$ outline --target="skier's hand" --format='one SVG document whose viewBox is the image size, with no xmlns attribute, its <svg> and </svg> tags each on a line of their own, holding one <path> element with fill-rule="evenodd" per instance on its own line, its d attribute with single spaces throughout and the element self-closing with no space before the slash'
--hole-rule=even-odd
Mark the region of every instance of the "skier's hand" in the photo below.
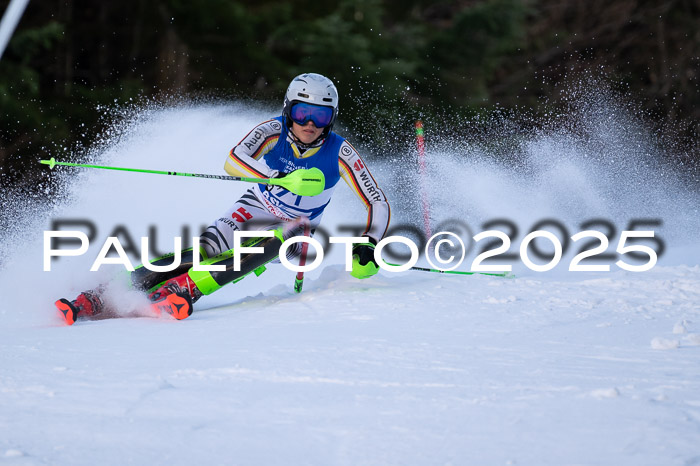
<svg viewBox="0 0 700 466">
<path fill-rule="evenodd" d="M 284 178 L 287 174 L 287 173 L 276 170 L 272 170 L 274 171 L 270 172 L 269 177 L 271 179 L 277 179 Z M 269 191 L 275 187 L 277 185 L 268 184 L 266 188 L 267 191 Z"/>
<path fill-rule="evenodd" d="M 367 237 L 367 242 L 358 244 L 353 247 L 352 254 L 353 259 L 351 275 L 356 278 L 361 279 L 369 278 L 378 272 L 379 268 L 374 258 L 375 243 L 373 239 Z"/>
</svg>

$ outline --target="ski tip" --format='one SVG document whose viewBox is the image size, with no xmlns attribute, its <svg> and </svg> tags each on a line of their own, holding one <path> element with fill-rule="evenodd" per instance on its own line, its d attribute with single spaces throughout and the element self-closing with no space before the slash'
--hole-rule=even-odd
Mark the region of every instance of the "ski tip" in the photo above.
<svg viewBox="0 0 700 466">
<path fill-rule="evenodd" d="M 48 160 L 40 160 L 40 163 L 43 164 L 49 165 L 50 169 L 52 169 L 55 167 L 56 163 L 55 158 L 54 159 L 53 157 Z"/>
<path fill-rule="evenodd" d="M 78 309 L 69 301 L 67 299 L 61 298 L 54 303 L 58 311 L 59 316 L 64 323 L 69 326 L 74 324 L 77 319 L 78 313 Z"/>
</svg>

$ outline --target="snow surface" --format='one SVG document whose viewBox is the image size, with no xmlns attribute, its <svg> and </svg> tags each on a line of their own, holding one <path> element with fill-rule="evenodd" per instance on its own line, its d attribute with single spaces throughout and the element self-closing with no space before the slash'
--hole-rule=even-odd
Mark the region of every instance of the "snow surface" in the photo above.
<svg viewBox="0 0 700 466">
<path fill-rule="evenodd" d="M 89 288 L 123 269 L 113 264 L 94 274 L 88 270 L 106 236 L 118 225 L 125 225 L 134 237 L 146 236 L 149 225 L 156 225 L 161 250 L 187 225 L 194 231 L 217 217 L 247 186 L 219 181 L 69 169 L 73 180 L 63 203 L 48 212 L 21 212 L 35 223 L 2 239 L 23 253 L 6 257 L 0 273 L 4 302 L 0 310 L 0 465 L 167 464 L 248 464 L 657 465 L 700 465 L 700 251 L 697 240 L 697 202 L 670 181 L 633 189 L 654 174 L 624 174 L 616 180 L 597 172 L 587 153 L 628 148 L 638 142 L 606 133 L 605 140 L 581 146 L 564 135 L 535 136 L 525 145 L 533 162 L 527 178 L 497 167 L 475 148 L 459 166 L 465 148 L 432 153 L 430 169 L 445 180 L 463 173 L 462 183 L 451 184 L 459 202 L 437 185 L 431 193 L 435 205 L 468 222 L 476 234 L 482 221 L 510 217 L 525 229 L 546 215 L 574 225 L 598 215 L 623 224 L 639 216 L 664 218 L 657 233 L 666 240 L 667 251 L 652 271 L 629 273 L 612 265 L 610 272 L 568 272 L 569 253 L 555 270 L 539 274 L 514 261 L 515 279 L 389 271 L 360 282 L 344 271 L 340 251 L 330 253 L 319 269 L 308 273 L 302 294 L 292 292 L 294 274 L 279 265 L 202 299 L 188 320 L 129 318 L 79 322 L 70 328 L 60 325 L 53 312 L 52 300 Z M 98 162 L 120 166 L 220 174 L 226 153 L 252 125 L 270 115 L 266 111 L 237 104 L 167 108 L 144 111 L 115 137 L 94 149 Z M 98 238 L 84 257 L 54 260 L 51 273 L 42 271 L 42 233 L 54 218 L 90 218 L 98 227 Z M 395 180 L 397 164 L 374 160 L 373 172 L 392 202 L 395 221 L 418 216 Z M 364 223 L 364 208 L 341 185 L 324 221 L 332 230 L 349 221 Z M 122 289 L 121 296 L 133 304 L 144 298 Z M 555 178 L 558 163 L 565 179 Z"/>
</svg>

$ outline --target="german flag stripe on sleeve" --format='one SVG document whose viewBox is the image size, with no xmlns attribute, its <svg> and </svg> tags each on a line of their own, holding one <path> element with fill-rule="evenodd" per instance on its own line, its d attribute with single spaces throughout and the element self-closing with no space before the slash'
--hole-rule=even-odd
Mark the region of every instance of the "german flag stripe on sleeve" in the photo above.
<svg viewBox="0 0 700 466">
<path fill-rule="evenodd" d="M 252 156 L 255 160 L 259 160 L 263 155 L 272 150 L 279 139 L 279 135 L 275 136 L 271 136 L 265 139 L 265 140 Z"/>
<path fill-rule="evenodd" d="M 363 191 L 358 183 L 358 181 L 354 175 L 352 170 L 350 166 L 341 158 L 339 158 L 339 162 L 341 165 L 347 176 L 344 178 L 348 184 L 356 194 L 360 197 L 367 208 L 371 207 L 370 206 L 370 202 Z"/>
<path fill-rule="evenodd" d="M 244 173 L 252 175 L 253 177 L 262 178 L 267 178 L 266 174 L 263 173 L 257 170 L 240 158 L 236 156 L 234 152 L 235 148 L 230 151 L 229 160 L 233 165 Z"/>
</svg>

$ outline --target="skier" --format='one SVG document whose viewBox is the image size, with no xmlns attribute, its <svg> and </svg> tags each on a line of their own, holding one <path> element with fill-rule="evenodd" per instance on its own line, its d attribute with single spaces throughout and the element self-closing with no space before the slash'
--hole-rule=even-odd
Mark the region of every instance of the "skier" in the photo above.
<svg viewBox="0 0 700 466">
<path fill-rule="evenodd" d="M 284 240 L 308 231 L 311 236 L 319 223 L 341 176 L 368 209 L 366 228 L 362 235 L 366 242 L 353 245 L 352 276 L 363 279 L 377 274 L 378 266 L 374 259 L 374 247 L 387 233 L 390 217 L 390 207 L 384 194 L 372 176 L 364 161 L 352 145 L 332 130 L 338 114 L 338 92 L 332 81 L 318 73 L 306 73 L 295 77 L 289 85 L 285 96 L 282 115 L 258 124 L 229 152 L 224 168 L 229 175 L 262 178 L 280 178 L 297 169 L 319 168 L 325 176 L 325 188 L 319 195 L 301 197 L 279 186 L 257 184 L 249 189 L 219 218 L 202 233 L 199 251 L 188 249 L 181 252 L 181 265 L 171 272 L 154 272 L 140 265 L 130 276 L 135 288 L 148 292 L 153 310 L 158 314 L 164 311 L 179 319 L 187 318 L 192 313 L 192 304 L 203 295 L 207 295 L 254 272 L 259 275 L 270 261 L 278 261 L 279 248 Z M 60 299 L 55 303 L 66 323 L 71 326 L 78 318 L 109 314 L 109 307 L 101 297 L 104 287 L 80 293 L 74 301 Z M 250 238 L 241 246 L 263 248 L 263 253 L 242 255 L 239 270 L 233 266 L 233 245 L 234 231 L 253 231 L 273 230 L 273 237 Z M 225 271 L 195 271 L 193 265 L 196 258 L 204 265 L 224 265 Z M 287 258 L 297 257 L 301 252 L 301 243 L 296 243 L 288 249 Z M 170 265 L 173 255 L 169 254 L 150 262 L 155 265 Z"/>
</svg>

